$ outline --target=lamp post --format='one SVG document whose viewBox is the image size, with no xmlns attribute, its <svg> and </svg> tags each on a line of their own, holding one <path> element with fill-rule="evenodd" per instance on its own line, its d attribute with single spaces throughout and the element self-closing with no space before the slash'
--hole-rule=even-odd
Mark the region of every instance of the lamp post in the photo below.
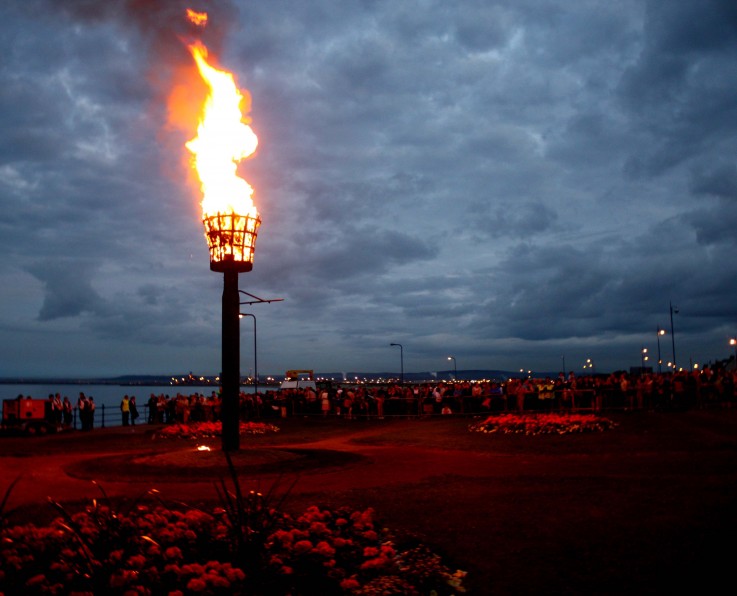
<svg viewBox="0 0 737 596">
<path fill-rule="evenodd" d="M 256 319 L 255 315 L 247 313 L 239 313 L 239 317 L 248 316 L 253 317 L 254 325 L 254 396 L 258 391 L 258 376 L 256 332 Z M 266 303 L 279 302 L 284 300 L 283 298 L 269 299 L 263 299 L 242 290 L 238 292 L 253 299 L 239 302 L 240 305 L 250 305 L 262 303 Z"/>
<path fill-rule="evenodd" d="M 457 381 L 457 367 L 456 358 L 453 356 L 448 356 L 448 360 L 452 360 L 453 361 L 454 371 L 454 381 Z"/>
<path fill-rule="evenodd" d="M 403 354 L 403 348 L 402 344 L 398 343 L 390 343 L 390 346 L 398 346 L 400 349 L 400 384 L 403 385 L 404 383 L 404 377 Z"/>
<path fill-rule="evenodd" d="M 660 337 L 666 334 L 665 330 L 659 327 L 658 325 L 656 335 L 657 339 L 658 353 L 658 373 L 662 375 L 662 363 L 660 343 Z"/>
<path fill-rule="evenodd" d="M 648 353 L 648 349 L 644 347 L 641 350 L 641 374 L 643 374 L 644 373 L 645 363 L 649 358 L 650 357 L 646 354 Z"/>
<path fill-rule="evenodd" d="M 677 308 L 673 307 L 672 303 L 669 303 L 670 311 L 671 340 L 672 341 L 673 371 L 677 373 L 677 366 L 675 344 L 675 339 L 673 319 L 673 313 L 678 314 L 679 312 Z"/>
<path fill-rule="evenodd" d="M 735 370 L 737 370 L 737 338 L 730 338 L 729 342 L 729 346 L 730 345 L 734 347 L 735 357 Z"/>
<path fill-rule="evenodd" d="M 255 315 L 248 313 L 239 313 L 240 318 L 246 317 L 250 317 L 253 319 L 254 329 L 254 397 L 258 390 L 258 375 L 257 352 L 257 324 Z"/>
</svg>

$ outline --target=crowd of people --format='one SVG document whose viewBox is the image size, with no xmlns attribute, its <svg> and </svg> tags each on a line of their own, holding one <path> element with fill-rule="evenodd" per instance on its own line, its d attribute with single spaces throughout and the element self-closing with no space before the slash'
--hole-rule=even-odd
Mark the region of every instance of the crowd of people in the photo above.
<svg viewBox="0 0 737 596">
<path fill-rule="evenodd" d="M 294 416 L 317 416 L 350 419 L 493 413 L 498 412 L 644 410 L 648 411 L 716 407 L 733 407 L 737 402 L 737 373 L 731 369 L 707 367 L 699 370 L 657 374 L 650 373 L 636 374 L 621 371 L 606 375 L 577 375 L 572 372 L 552 378 L 515 378 L 504 381 L 443 381 L 407 384 L 391 383 L 382 385 L 335 383 L 321 385 L 316 389 L 265 390 L 255 393 L 240 392 L 240 417 L 245 420 Z M 220 420 L 221 396 L 213 390 L 209 395 L 203 393 L 167 395 L 151 393 L 143 408 L 146 421 L 150 424 L 212 422 Z M 75 408 L 70 399 L 57 393 L 49 395 L 46 411 L 49 418 L 59 430 L 79 426 L 83 431 L 94 428 L 96 405 L 93 398 L 80 393 Z M 125 395 L 119 404 L 123 426 L 135 425 L 140 415 L 135 395 Z"/>
<path fill-rule="evenodd" d="M 284 396 L 290 403 L 289 410 L 295 414 L 316 414 L 341 416 L 346 418 L 397 415 L 475 414 L 507 411 L 628 410 L 667 410 L 719 406 L 730 407 L 737 402 L 735 392 L 737 378 L 735 372 L 720 368 L 706 368 L 697 371 L 660 374 L 633 374 L 621 371 L 607 375 L 593 375 L 579 376 L 572 372 L 554 377 L 509 379 L 503 382 L 491 381 L 436 382 L 407 385 L 340 387 L 336 389 L 292 390 Z"/>
<path fill-rule="evenodd" d="M 92 430 L 94 424 L 96 405 L 92 396 L 88 396 L 84 393 L 80 391 L 77 401 L 76 408 L 67 396 L 62 397 L 58 391 L 57 393 L 48 395 L 48 399 L 45 405 L 45 415 L 46 421 L 56 428 L 56 430 L 70 429 L 75 425 L 75 413 L 78 417 L 81 430 Z M 19 401 L 24 396 L 18 396 Z"/>
</svg>

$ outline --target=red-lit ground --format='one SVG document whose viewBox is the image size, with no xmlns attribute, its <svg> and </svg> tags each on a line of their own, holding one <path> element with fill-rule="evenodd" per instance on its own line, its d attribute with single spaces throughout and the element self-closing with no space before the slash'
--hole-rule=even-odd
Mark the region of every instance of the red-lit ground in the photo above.
<svg viewBox="0 0 737 596">
<path fill-rule="evenodd" d="M 556 436 L 488 435 L 466 431 L 473 419 L 444 417 L 440 419 L 364 421 L 308 419 L 272 420 L 282 430 L 277 434 L 241 437 L 241 450 L 233 457 L 243 486 L 265 492 L 276 485 L 279 496 L 296 480 L 282 508 L 298 513 L 309 505 L 373 507 L 384 525 L 397 532 L 417 536 L 453 566 L 470 572 L 465 583 L 472 594 L 664 594 L 676 591 L 721 592 L 724 585 L 733 585 L 734 536 L 737 529 L 737 409 L 689 412 L 616 414 L 617 428 L 599 433 Z M 163 499 L 196 504 L 217 500 L 213 483 L 227 473 L 217 439 L 197 442 L 152 439 L 153 427 L 142 425 L 38 437 L 0 438 L 0 496 L 16 477 L 21 476 L 7 503 L 11 523 L 32 520 L 41 522 L 54 516 L 46 497 L 74 507 L 102 494 L 90 480 L 97 480 L 108 496 L 128 500 L 154 487 Z M 200 453 L 193 449 L 198 443 L 210 443 L 216 451 Z"/>
</svg>

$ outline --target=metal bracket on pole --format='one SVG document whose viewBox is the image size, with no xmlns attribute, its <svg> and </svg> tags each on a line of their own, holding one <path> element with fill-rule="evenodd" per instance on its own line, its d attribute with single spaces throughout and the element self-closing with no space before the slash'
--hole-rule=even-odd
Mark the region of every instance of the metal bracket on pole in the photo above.
<svg viewBox="0 0 737 596">
<path fill-rule="evenodd" d="M 254 299 L 255 300 L 249 301 L 245 301 L 238 303 L 241 305 L 250 305 L 260 303 L 267 303 L 283 301 L 283 298 L 271 299 L 263 299 L 242 290 L 238 290 L 240 294 L 244 294 Z"/>
</svg>

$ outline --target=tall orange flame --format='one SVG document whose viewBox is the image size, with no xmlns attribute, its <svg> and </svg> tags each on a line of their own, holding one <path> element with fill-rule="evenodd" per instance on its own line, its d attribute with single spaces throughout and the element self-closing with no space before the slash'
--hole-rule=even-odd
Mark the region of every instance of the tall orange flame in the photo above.
<svg viewBox="0 0 737 596">
<path fill-rule="evenodd" d="M 203 216 L 230 213 L 256 218 L 258 214 L 252 199 L 253 190 L 247 181 L 237 175 L 238 163 L 255 152 L 259 140 L 250 126 L 250 118 L 244 117 L 241 111 L 241 105 L 246 99 L 246 106 L 250 108 L 250 98 L 246 91 L 244 96 L 239 90 L 231 73 L 219 70 L 208 64 L 208 50 L 201 42 L 194 42 L 189 48 L 201 76 L 209 88 L 209 93 L 205 102 L 195 138 L 186 143 L 186 147 L 193 155 L 193 163 L 201 182 Z"/>
</svg>

